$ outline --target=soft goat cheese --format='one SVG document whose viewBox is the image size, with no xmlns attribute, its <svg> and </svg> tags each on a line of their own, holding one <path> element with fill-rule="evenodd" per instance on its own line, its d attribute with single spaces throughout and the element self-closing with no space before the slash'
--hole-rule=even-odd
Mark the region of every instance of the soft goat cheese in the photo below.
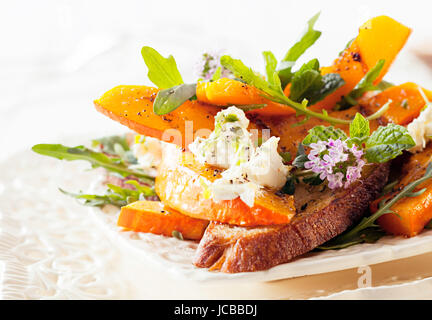
<svg viewBox="0 0 432 320">
<path fill-rule="evenodd" d="M 410 152 L 417 152 L 422 150 L 425 148 L 427 140 L 432 136 L 432 107 L 428 106 L 420 114 L 420 115 L 409 124 L 408 123 L 407 129 L 409 133 L 414 140 L 416 144 L 413 148 L 409 149 Z"/>
<path fill-rule="evenodd" d="M 133 154 L 137 160 L 138 163 L 134 166 L 143 170 L 147 173 L 151 175 L 156 175 L 157 168 L 161 162 L 162 158 L 163 148 L 163 142 L 155 138 L 150 137 L 146 136 L 136 135 L 135 138 L 135 144 L 131 148 Z"/>
<path fill-rule="evenodd" d="M 198 137 L 189 145 L 189 149 L 195 156 L 198 162 L 212 165 L 227 169 L 231 167 L 248 161 L 254 149 L 253 143 L 250 136 L 251 136 L 247 129 L 249 122 L 242 110 L 235 107 L 230 107 L 218 113 L 215 117 L 215 130 L 210 134 L 209 138 L 205 139 Z"/>
<path fill-rule="evenodd" d="M 223 200 L 231 200 L 238 197 L 250 207 L 254 205 L 255 194 L 262 187 L 267 187 L 273 189 L 280 189 L 285 184 L 289 170 L 288 166 L 284 165 L 282 158 L 277 151 L 279 138 L 272 137 L 256 148 L 247 129 L 249 122 L 242 110 L 235 107 L 230 107 L 216 114 L 215 121 L 215 129 L 210 135 L 208 139 L 198 138 L 188 147 L 199 162 L 205 164 L 209 164 L 227 169 L 220 175 L 223 176 L 207 186 L 213 200 L 217 202 Z"/>
</svg>

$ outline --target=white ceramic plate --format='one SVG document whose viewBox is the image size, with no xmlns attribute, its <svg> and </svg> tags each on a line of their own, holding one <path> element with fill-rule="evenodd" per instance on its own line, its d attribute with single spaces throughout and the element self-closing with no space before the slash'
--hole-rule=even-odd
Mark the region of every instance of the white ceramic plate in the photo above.
<svg viewBox="0 0 432 320">
<path fill-rule="evenodd" d="M 160 264 L 161 267 L 174 274 L 191 280 L 202 281 L 269 281 L 330 272 L 375 264 L 422 254 L 432 251 L 432 230 L 426 230 L 416 237 L 407 239 L 400 237 L 386 236 L 374 244 L 360 244 L 345 249 L 308 253 L 288 263 L 276 266 L 266 271 L 247 273 L 228 274 L 219 272 L 211 272 L 206 269 L 198 268 L 192 265 L 192 260 L 197 243 L 190 241 L 181 241 L 176 239 L 150 234 L 121 231 L 116 225 L 119 210 L 113 207 L 103 211 L 97 208 L 90 209 L 100 223 L 122 248 L 133 251 L 149 261 Z M 97 189 L 98 182 L 93 184 L 93 189 Z"/>
<path fill-rule="evenodd" d="M 198 243 L 150 234 L 123 232 L 116 225 L 118 209 L 111 210 L 108 214 L 97 208 L 90 208 L 100 231 L 93 229 L 89 236 L 101 238 L 100 245 L 104 245 L 102 239 L 107 236 L 124 251 L 130 251 L 133 258 L 140 256 L 177 277 L 200 281 L 268 281 L 336 271 L 384 262 L 432 252 L 432 230 L 425 231 L 417 237 L 406 239 L 399 237 L 385 237 L 375 244 L 363 244 L 337 251 L 327 251 L 307 254 L 293 261 L 262 272 L 231 274 L 220 273 L 194 267 L 191 262 Z M 85 163 L 69 163 L 38 156 L 28 151 L 16 155 L 8 161 L 1 164 L 0 177 L 0 196 L 4 199 L 0 204 L 0 216 L 3 212 L 3 220 L 8 217 L 19 220 L 29 226 L 26 232 L 42 234 L 47 244 L 46 234 L 53 234 L 53 240 L 50 246 L 58 246 L 60 250 L 64 250 L 58 239 L 60 231 L 64 234 L 63 238 L 71 242 L 82 242 L 79 237 L 73 239 L 71 230 L 78 225 L 84 230 L 89 223 L 78 211 L 87 209 L 76 204 L 57 190 L 58 186 L 70 191 L 76 191 L 87 186 L 93 182 L 93 190 L 99 183 L 100 176 L 97 171 L 84 171 L 89 166 Z M 55 227 L 60 220 L 64 222 L 61 228 Z M 1 221 L 0 229 L 6 228 L 5 221 Z M 30 239 L 30 235 L 23 234 L 24 239 Z M 16 236 L 16 232 L 11 229 L 10 233 Z M 91 262 L 88 266 L 93 268 L 95 264 Z M 34 241 L 36 251 L 38 242 Z M 7 245 L 4 241 L 0 247 Z"/>
</svg>

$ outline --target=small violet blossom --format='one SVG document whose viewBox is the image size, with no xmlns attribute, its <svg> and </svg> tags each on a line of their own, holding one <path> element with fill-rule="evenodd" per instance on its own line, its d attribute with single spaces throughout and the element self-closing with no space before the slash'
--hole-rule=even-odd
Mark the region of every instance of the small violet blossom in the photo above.
<svg viewBox="0 0 432 320">
<path fill-rule="evenodd" d="M 306 169 L 309 169 L 318 174 L 321 180 L 327 179 L 329 188 L 334 189 L 342 187 L 346 188 L 352 183 L 361 177 L 361 172 L 365 162 L 362 158 L 364 152 L 355 145 L 348 147 L 346 141 L 329 139 L 328 141 L 319 141 L 316 143 L 311 143 L 309 146 L 311 150 L 308 156 L 308 160 L 304 165 Z"/>
<path fill-rule="evenodd" d="M 221 67 L 222 70 L 221 77 L 229 77 L 231 73 L 230 71 L 221 66 L 220 61 L 220 54 L 212 52 L 213 53 L 204 53 L 200 61 L 196 65 L 196 72 L 197 76 L 205 80 L 210 80 L 213 76 L 218 68 Z"/>
</svg>

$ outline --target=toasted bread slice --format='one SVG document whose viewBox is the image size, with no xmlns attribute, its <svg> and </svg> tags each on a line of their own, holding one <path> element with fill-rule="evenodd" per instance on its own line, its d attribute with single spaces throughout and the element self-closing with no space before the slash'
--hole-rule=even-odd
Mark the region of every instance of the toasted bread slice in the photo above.
<svg viewBox="0 0 432 320">
<path fill-rule="evenodd" d="M 365 167 L 362 179 L 346 189 L 330 190 L 322 190 L 324 186 L 304 186 L 296 188 L 295 199 L 298 212 L 289 224 L 248 228 L 212 222 L 208 227 L 198 247 L 194 260 L 196 266 L 229 273 L 248 272 L 268 269 L 276 265 L 288 262 L 294 258 L 311 250 L 338 235 L 360 219 L 368 208 L 369 203 L 377 197 L 386 183 L 389 172 L 389 163 Z"/>
</svg>

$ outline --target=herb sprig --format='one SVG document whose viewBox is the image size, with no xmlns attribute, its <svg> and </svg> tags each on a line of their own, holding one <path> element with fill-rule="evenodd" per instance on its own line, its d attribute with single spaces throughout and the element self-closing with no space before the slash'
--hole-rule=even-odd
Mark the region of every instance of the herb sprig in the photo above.
<svg viewBox="0 0 432 320">
<path fill-rule="evenodd" d="M 307 108 L 309 102 L 305 99 L 300 103 L 293 101 L 283 93 L 280 80 L 277 73 L 275 71 L 272 78 L 274 80 L 270 82 L 265 79 L 259 74 L 248 67 L 239 59 L 234 59 L 227 55 L 221 56 L 221 63 L 225 68 L 229 70 L 237 77 L 246 83 L 262 91 L 264 97 L 272 101 L 285 105 L 294 109 L 297 116 L 304 115 L 308 119 L 311 117 L 319 118 L 332 124 L 350 124 L 352 120 L 341 119 L 329 116 L 325 108 L 321 113 L 313 111 Z M 382 115 L 383 111 L 387 109 L 389 105 L 385 105 L 374 114 L 366 118 L 368 120 L 372 120 L 377 118 Z"/>
<path fill-rule="evenodd" d="M 131 169 L 120 157 L 110 157 L 103 153 L 92 150 L 83 146 L 70 147 L 59 144 L 38 144 L 32 147 L 33 151 L 39 154 L 56 158 L 62 160 L 72 161 L 81 160 L 89 162 L 93 168 L 102 167 L 109 171 L 114 172 L 124 177 L 131 176 L 135 176 L 144 182 L 152 184 L 154 182 L 154 178 L 137 169 Z"/>
<path fill-rule="evenodd" d="M 362 168 L 367 163 L 383 163 L 391 160 L 400 155 L 402 151 L 412 147 L 416 144 L 405 127 L 393 124 L 381 126 L 371 134 L 368 120 L 358 112 L 349 127 L 349 136 L 342 130 L 338 128 L 319 125 L 309 130 L 308 134 L 299 146 L 297 155 L 292 164 L 296 169 L 292 172 L 292 178 L 285 190 L 293 192 L 294 184 L 301 176 L 303 183 L 317 185 L 328 179 L 328 186 L 332 189 L 344 186 L 345 188 L 361 177 Z M 310 147 L 309 155 L 306 154 L 305 147 Z"/>
<path fill-rule="evenodd" d="M 140 185 L 137 181 L 133 180 L 129 180 L 124 183 L 129 184 L 134 186 L 135 190 L 124 188 L 111 184 L 107 184 L 108 189 L 105 194 L 99 195 L 95 194 L 75 193 L 69 192 L 59 188 L 61 192 L 78 200 L 84 205 L 89 206 L 94 206 L 98 207 L 103 206 L 110 204 L 119 207 L 121 207 L 139 200 L 143 200 L 148 197 L 152 197 L 156 196 L 155 191 L 151 187 Z"/>
<path fill-rule="evenodd" d="M 381 72 L 385 64 L 385 60 L 381 58 L 372 69 L 371 68 L 350 93 L 343 97 L 341 101 L 336 105 L 336 110 L 344 110 L 348 108 L 357 104 L 357 100 L 367 92 L 370 91 L 379 90 L 380 87 L 374 85 L 375 80 L 377 79 Z M 385 84 L 381 86 L 385 86 Z"/>
<path fill-rule="evenodd" d="M 302 56 L 305 51 L 309 48 L 318 40 L 321 35 L 321 31 L 314 30 L 314 26 L 320 15 L 320 12 L 316 14 L 308 21 L 306 30 L 305 31 L 300 38 L 288 51 L 278 66 L 278 75 L 280 79 L 283 89 L 289 83 L 290 83 L 293 76 L 292 68 L 295 64 L 298 59 Z"/>
<path fill-rule="evenodd" d="M 374 222 L 384 214 L 396 214 L 391 208 L 394 204 L 403 198 L 408 197 L 412 197 L 421 195 L 426 190 L 424 189 L 414 192 L 414 189 L 428 179 L 432 178 L 432 164 L 429 164 L 423 177 L 420 178 L 407 185 L 404 189 L 391 199 L 387 201 L 385 199 L 380 202 L 378 209 L 373 215 L 364 218 L 354 227 L 348 231 L 320 246 L 317 248 L 322 250 L 337 249 L 341 249 L 353 245 L 365 242 L 375 242 L 380 238 L 385 235 L 385 232 Z"/>
</svg>

